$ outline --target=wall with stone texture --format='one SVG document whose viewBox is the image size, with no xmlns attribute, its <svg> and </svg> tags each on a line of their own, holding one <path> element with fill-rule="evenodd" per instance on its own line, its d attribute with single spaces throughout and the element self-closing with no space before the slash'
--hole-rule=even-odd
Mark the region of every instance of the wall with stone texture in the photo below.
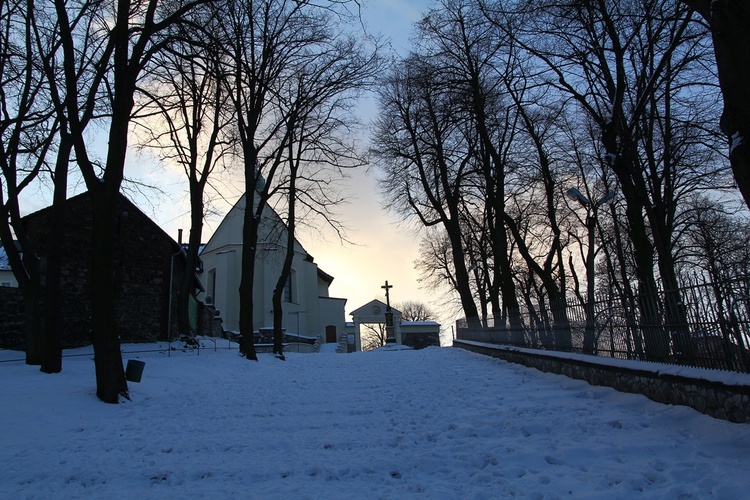
<svg viewBox="0 0 750 500">
<path fill-rule="evenodd" d="M 590 361 L 556 356 L 551 352 L 522 350 L 467 341 L 455 340 L 453 346 L 537 369 L 544 372 L 560 374 L 573 378 L 583 380 L 593 385 L 608 386 L 622 392 L 641 394 L 659 403 L 687 406 L 713 417 L 739 423 L 750 423 L 750 385 L 731 385 L 720 382 L 682 376 L 597 363 L 597 359 L 594 355 Z"/>
<path fill-rule="evenodd" d="M 118 223 L 113 229 L 116 238 L 115 277 L 117 288 L 115 292 L 117 332 L 122 342 L 146 342 L 167 338 L 167 319 L 169 315 L 169 287 L 176 288 L 181 272 L 175 258 L 175 275 L 170 279 L 171 256 L 176 250 L 176 243 L 138 209 L 123 197 L 118 202 Z M 91 232 L 92 223 L 90 202 L 86 193 L 70 199 L 66 202 L 65 238 L 48 249 L 51 218 L 47 209 L 25 217 L 26 229 L 41 258 L 42 273 L 44 273 L 48 253 L 53 251 L 62 253 L 62 301 L 63 342 L 65 347 L 85 346 L 91 342 Z"/>
<path fill-rule="evenodd" d="M 8 287 L 0 287 L 0 348 L 19 350 L 25 350 L 24 319 L 23 313 L 24 307 L 23 295 L 20 289 Z"/>
<path fill-rule="evenodd" d="M 402 344 L 417 349 L 421 349 L 432 346 L 440 347 L 440 341 L 439 332 L 435 333 L 426 333 L 418 332 L 414 333 L 405 331 L 402 328 Z"/>
<path fill-rule="evenodd" d="M 115 261 L 117 333 L 121 342 L 148 342 L 167 339 L 167 324 L 171 318 L 171 337 L 177 337 L 175 302 L 170 312 L 170 293 L 174 297 L 184 269 L 184 258 L 177 254 L 178 244 L 136 207 L 123 197 L 118 202 L 119 221 L 114 229 L 117 240 Z M 62 256 L 62 339 L 64 349 L 91 344 L 91 209 L 87 194 L 68 199 L 65 223 L 65 237 L 48 249 L 51 219 L 48 208 L 25 217 L 24 224 L 39 256 L 43 283 L 48 252 L 59 252 Z M 4 306 L 5 310 L 0 310 L 0 321 L 5 325 L 0 331 L 0 346 L 10 348 L 14 338 L 23 332 L 23 310 Z"/>
</svg>

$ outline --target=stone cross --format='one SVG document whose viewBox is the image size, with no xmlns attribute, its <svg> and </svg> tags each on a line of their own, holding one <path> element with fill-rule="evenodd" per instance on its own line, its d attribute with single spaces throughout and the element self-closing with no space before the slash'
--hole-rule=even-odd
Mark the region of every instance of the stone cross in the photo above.
<svg viewBox="0 0 750 500">
<path fill-rule="evenodd" d="M 391 309 L 389 298 L 389 290 L 394 287 L 392 286 L 394 285 L 389 285 L 388 281 L 386 280 L 384 286 L 381 286 L 381 288 L 385 289 L 386 298 L 387 310 Z"/>
<path fill-rule="evenodd" d="M 389 284 L 386 279 L 385 285 L 380 288 L 385 289 L 387 305 L 385 316 L 386 320 L 386 344 L 395 344 L 396 342 L 395 331 L 393 319 L 393 313 L 390 305 L 389 290 L 394 286 Z"/>
</svg>

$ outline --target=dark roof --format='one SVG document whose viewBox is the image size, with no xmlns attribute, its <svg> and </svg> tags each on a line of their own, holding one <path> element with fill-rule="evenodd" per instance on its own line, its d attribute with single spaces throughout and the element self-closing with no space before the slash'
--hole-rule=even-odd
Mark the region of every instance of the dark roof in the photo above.
<svg viewBox="0 0 750 500">
<path fill-rule="evenodd" d="M 181 250 L 180 245 L 167 233 L 129 199 L 122 193 L 118 193 L 119 200 L 127 210 L 139 214 L 154 231 L 161 234 L 164 238 L 168 239 L 175 252 Z M 88 190 L 66 200 L 66 204 L 79 203 L 86 202 L 90 196 Z M 49 206 L 25 216 L 22 220 L 33 220 L 34 218 L 46 216 L 49 211 L 53 208 Z"/>
<path fill-rule="evenodd" d="M 118 193 L 119 200 L 127 211 L 139 215 L 152 230 L 168 241 L 174 253 L 179 252 L 182 259 L 186 259 L 185 249 L 176 241 L 122 193 Z M 53 207 L 49 206 L 23 217 L 24 221 L 32 220 L 36 218 L 47 216 Z M 87 202 L 90 196 L 88 190 L 66 200 L 66 204 Z M 204 292 L 205 290 L 196 273 L 195 278 L 195 287 Z"/>
<path fill-rule="evenodd" d="M 328 274 L 323 271 L 318 267 L 317 269 L 317 273 L 318 277 L 324 281 L 329 284 L 331 284 L 334 279 L 334 277 Z"/>
</svg>

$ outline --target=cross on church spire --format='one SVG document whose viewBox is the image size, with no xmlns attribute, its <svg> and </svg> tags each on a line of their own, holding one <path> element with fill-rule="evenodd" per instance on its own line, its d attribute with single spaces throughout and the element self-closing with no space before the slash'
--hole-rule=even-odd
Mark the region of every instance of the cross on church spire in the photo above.
<svg viewBox="0 0 750 500">
<path fill-rule="evenodd" d="M 392 286 L 394 285 L 389 285 L 388 281 L 386 280 L 384 286 L 381 286 L 381 288 L 385 289 L 386 301 L 387 306 L 387 310 L 391 309 L 390 305 L 389 296 L 389 290 L 394 287 Z"/>
</svg>

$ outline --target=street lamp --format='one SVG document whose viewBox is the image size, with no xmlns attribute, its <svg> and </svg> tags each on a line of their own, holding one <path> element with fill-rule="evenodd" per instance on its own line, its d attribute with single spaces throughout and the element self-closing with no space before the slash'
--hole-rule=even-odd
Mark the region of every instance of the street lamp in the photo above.
<svg viewBox="0 0 750 500">
<path fill-rule="evenodd" d="M 571 200 L 579 202 L 583 206 L 589 208 L 590 206 L 590 202 L 587 197 L 580 192 L 577 188 L 571 186 L 566 192 L 566 194 Z M 614 199 L 616 195 L 614 191 L 609 191 L 601 198 L 595 203 L 593 208 L 596 209 L 602 205 L 606 203 L 610 202 Z"/>
<path fill-rule="evenodd" d="M 594 259 L 595 253 L 594 249 L 595 241 L 596 218 L 598 208 L 604 204 L 612 202 L 616 195 L 614 191 L 609 191 L 593 204 L 590 200 L 575 187 L 571 187 L 566 191 L 566 195 L 572 200 L 577 202 L 587 209 L 586 226 L 588 233 L 588 248 L 586 265 L 587 285 L 586 328 L 584 335 L 584 339 L 583 348 L 585 353 L 593 353 L 595 345 L 594 298 L 594 284 L 595 274 Z"/>
</svg>

